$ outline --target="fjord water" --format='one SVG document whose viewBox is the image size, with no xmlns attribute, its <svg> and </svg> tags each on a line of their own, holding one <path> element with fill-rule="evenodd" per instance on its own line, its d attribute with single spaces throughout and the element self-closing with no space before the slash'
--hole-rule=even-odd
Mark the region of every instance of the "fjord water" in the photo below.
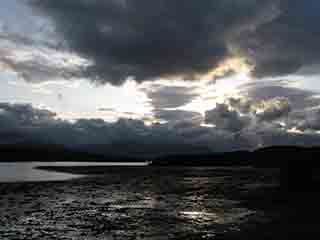
<svg viewBox="0 0 320 240">
<path fill-rule="evenodd" d="M 87 167 L 94 166 L 142 166 L 146 164 L 142 163 L 115 163 L 111 162 L 107 163 L 89 162 L 0 162 L 0 182 L 9 182 L 38 181 L 62 181 L 80 177 L 83 175 L 70 174 L 66 173 L 62 173 L 37 169 L 37 167 L 46 166 L 62 166 L 66 167 L 81 166 L 89 166 Z"/>
<path fill-rule="evenodd" d="M 269 222 L 275 222 L 274 226 L 278 227 L 276 214 L 280 211 L 270 211 L 270 207 L 276 208 L 276 204 L 264 199 L 273 196 L 264 190 L 264 186 L 274 183 L 273 174 L 266 173 L 250 169 L 231 169 L 176 167 L 122 167 L 106 166 L 101 167 L 103 174 L 97 175 L 93 172 L 91 176 L 63 181 L 45 182 L 26 182 L 0 183 L 0 239 L 62 239 L 66 240 L 87 239 L 94 240 L 111 239 L 148 239 L 153 240 L 164 239 L 270 239 L 274 238 L 264 238 L 263 234 L 275 233 L 279 237 L 277 229 L 271 231 Z M 262 190 L 264 194 L 263 203 L 267 203 L 268 210 L 242 202 L 243 198 L 263 199 L 254 195 Z M 90 167 L 74 167 L 74 173 L 81 173 L 83 168 L 89 173 Z M 248 230 L 251 238 L 247 238 L 246 234 Z M 262 225 L 264 231 L 259 230 Z"/>
</svg>

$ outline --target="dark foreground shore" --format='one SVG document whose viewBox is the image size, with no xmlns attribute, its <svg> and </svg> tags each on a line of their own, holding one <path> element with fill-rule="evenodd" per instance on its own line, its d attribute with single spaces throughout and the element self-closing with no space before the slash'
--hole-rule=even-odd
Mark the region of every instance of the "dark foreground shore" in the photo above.
<svg viewBox="0 0 320 240">
<path fill-rule="evenodd" d="M 88 177 L 61 182 L 15 183 L 0 183 L 0 239 L 78 239 L 208 239 L 287 239 L 295 237 L 308 238 L 319 235 L 319 202 L 320 198 L 316 188 L 301 189 L 294 192 L 289 192 L 282 189 L 279 183 L 279 171 L 270 169 L 236 168 L 205 168 L 187 167 L 183 168 L 149 167 L 124 168 L 114 167 L 47 167 L 46 169 L 82 174 L 90 174 Z"/>
</svg>

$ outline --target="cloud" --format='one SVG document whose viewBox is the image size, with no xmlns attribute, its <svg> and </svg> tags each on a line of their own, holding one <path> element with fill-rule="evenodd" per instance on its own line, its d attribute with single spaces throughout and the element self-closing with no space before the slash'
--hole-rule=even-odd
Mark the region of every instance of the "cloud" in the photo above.
<svg viewBox="0 0 320 240">
<path fill-rule="evenodd" d="M 60 43 L 58 36 L 54 30 L 53 24 L 46 18 L 34 15 L 32 10 L 26 1 L 12 0 L 3 0 L 0 12 L 1 17 L 0 22 L 0 67 L 2 70 L 14 72 L 20 77 L 30 82 L 39 82 L 57 79 L 69 79 L 73 77 L 82 75 L 81 71 L 81 67 L 85 60 L 81 62 L 79 56 L 77 60 L 75 55 L 59 49 Z"/>
<path fill-rule="evenodd" d="M 102 145 L 105 151 L 126 151 L 137 154 L 148 150 L 159 153 L 171 152 L 177 149 L 208 149 L 220 151 L 249 148 L 271 144 L 310 144 L 318 142 L 320 99 L 318 93 L 291 86 L 288 79 L 279 80 L 281 75 L 291 74 L 300 75 L 317 75 L 320 57 L 319 44 L 320 32 L 317 24 L 320 20 L 320 4 L 318 0 L 205 0 L 199 1 L 165 0 L 152 1 L 144 0 L 111 0 L 107 1 L 89 0 L 4 0 L 0 12 L 0 69 L 12 71 L 29 82 L 36 83 L 49 81 L 56 82 L 64 79 L 87 78 L 94 82 L 118 85 L 131 78 L 139 82 L 147 81 L 140 85 L 138 98 L 145 97 L 150 111 L 138 114 L 129 109 L 123 112 L 118 109 L 99 108 L 105 116 L 112 115 L 112 119 L 121 117 L 118 121 L 111 123 L 98 119 L 79 119 L 72 123 L 58 118 L 54 112 L 35 108 L 30 105 L 0 103 L 0 142 L 32 140 L 65 144 L 69 147 L 95 145 Z M 258 81 L 251 81 L 246 85 L 234 87 L 239 98 L 231 98 L 202 115 L 196 112 L 181 110 L 185 109 L 202 112 L 225 97 L 224 92 L 219 90 L 236 82 L 247 70 L 257 78 L 269 77 Z M 216 80 L 217 84 L 209 86 L 202 82 L 174 82 L 166 83 L 151 80 L 172 78 L 186 80 Z M 150 124 L 154 120 L 161 120 L 162 124 Z M 141 121 L 126 118 L 144 119 L 148 124 Z M 132 94 L 124 94 L 122 98 L 129 98 Z M 217 83 L 228 76 L 228 81 Z M 60 93 L 55 93 L 57 97 L 61 99 Z M 204 126 L 204 122 L 214 127 Z"/>
<path fill-rule="evenodd" d="M 240 95 L 244 95 L 246 99 L 250 99 L 253 102 L 267 101 L 273 99 L 278 98 L 282 98 L 287 99 L 290 103 L 292 111 L 297 111 L 304 110 L 307 108 L 311 108 L 316 107 L 320 105 L 320 100 L 317 96 L 320 94 L 318 92 L 290 86 L 290 81 L 289 83 L 285 82 L 278 82 L 270 81 L 270 83 L 265 83 L 257 81 L 257 82 L 251 84 L 247 86 L 242 86 L 240 93 Z M 245 102 L 241 104 L 246 104 Z"/>
<path fill-rule="evenodd" d="M 320 112 L 319 108 L 315 108 L 317 109 L 312 109 L 308 111 L 308 110 L 301 112 L 296 113 L 292 118 L 290 122 L 290 123 L 292 127 L 304 132 L 305 131 L 320 131 Z"/>
<path fill-rule="evenodd" d="M 305 109 L 292 105 L 289 98 L 281 97 L 268 98 L 264 100 L 242 97 L 238 98 L 230 98 L 225 100 L 225 103 L 216 105 L 216 108 L 206 112 L 205 119 L 206 123 L 215 125 L 217 129 L 221 129 L 228 132 L 239 134 L 239 136 L 245 135 L 247 139 L 251 139 L 251 140 L 262 144 L 263 141 L 261 140 L 266 132 L 276 132 L 280 131 L 281 134 L 291 132 L 291 133 L 300 131 L 301 134 L 308 133 L 304 131 L 316 133 L 320 128 L 318 122 L 320 114 L 319 113 L 319 108 L 320 104 L 318 103 L 317 107 L 303 108 Z"/>
<path fill-rule="evenodd" d="M 197 112 L 186 111 L 180 110 L 155 110 L 154 113 L 154 118 L 159 120 L 166 121 L 170 123 L 175 123 L 173 124 L 180 123 L 185 123 L 183 122 L 189 123 L 187 122 L 194 124 L 199 125 L 203 122 L 203 118 L 201 114 Z"/>
<path fill-rule="evenodd" d="M 52 62 L 48 61 L 40 57 L 37 58 L 35 55 L 33 59 L 17 61 L 9 57 L 2 56 L 0 60 L 3 63 L 7 65 L 8 69 L 18 74 L 20 77 L 29 82 L 42 82 L 44 79 L 48 81 L 58 79 L 69 79 L 76 76 L 76 71 L 73 71 L 62 66 L 51 66 Z"/>
<path fill-rule="evenodd" d="M 252 107 L 253 103 L 251 100 L 244 98 L 230 98 L 226 100 L 227 104 L 234 109 L 235 109 L 240 112 L 243 113 L 247 114 L 251 112 L 252 111 Z"/>
<path fill-rule="evenodd" d="M 196 145 L 184 138 L 184 134 L 172 130 L 171 126 L 165 124 L 148 126 L 141 120 L 126 119 L 122 118 L 115 122 L 107 122 L 101 119 L 79 119 L 74 122 L 71 122 L 59 119 L 55 113 L 48 110 L 34 108 L 30 105 L 20 104 L 0 103 L 0 144 L 18 143 L 22 144 L 31 142 L 40 143 L 62 144 L 69 148 L 106 154 L 117 155 L 132 155 L 136 156 L 149 155 L 156 155 L 170 153 L 175 153 L 209 151 L 205 146 Z"/>
<path fill-rule="evenodd" d="M 215 108 L 206 112 L 205 115 L 205 122 L 209 124 L 213 124 L 219 129 L 223 129 L 232 132 L 236 132 L 240 131 L 244 128 L 250 124 L 250 118 L 244 116 L 240 116 L 240 115 L 237 111 L 231 110 L 227 104 L 217 104 Z"/>
<path fill-rule="evenodd" d="M 291 107 L 290 103 L 288 99 L 283 97 L 278 97 L 267 101 L 262 101 L 254 106 L 255 110 L 255 113 L 260 120 L 263 121 L 270 121 L 278 119 L 285 117 L 289 116 L 288 115 L 291 111 Z"/>
<path fill-rule="evenodd" d="M 270 145 L 315 145 L 320 143 L 320 135 L 312 131 L 296 133 L 281 127 L 277 127 L 273 124 L 268 122 L 248 125 L 249 121 L 224 105 L 220 105 L 208 114 L 210 122 L 217 123 L 217 127 L 205 127 L 196 122 L 183 122 L 175 124 L 170 123 L 146 125 L 143 121 L 123 118 L 115 122 L 107 122 L 101 119 L 81 119 L 71 122 L 59 119 L 55 113 L 44 109 L 38 109 L 28 105 L 0 103 L 0 144 L 17 143 L 23 144 L 32 142 L 61 144 L 73 149 L 98 153 L 116 155 L 123 154 L 133 156 L 151 156 L 178 153 L 195 153 L 213 151 L 229 151 L 243 149 L 250 149 Z"/>
<path fill-rule="evenodd" d="M 129 76 L 133 76 L 139 81 L 148 80 L 161 77 L 180 76 L 191 79 L 200 74 L 208 73 L 226 59 L 234 57 L 243 57 L 254 66 L 253 74 L 259 77 L 266 76 L 276 76 L 296 72 L 299 68 L 310 64 L 319 63 L 320 58 L 318 45 L 320 34 L 316 23 L 320 20 L 319 12 L 320 6 L 318 0 L 311 0 L 307 2 L 298 0 L 266 0 L 262 1 L 250 0 L 218 0 L 214 1 L 206 0 L 200 1 L 160 0 L 155 3 L 145 0 L 122 1 L 50 0 L 29 0 L 31 6 L 38 11 L 38 15 L 49 16 L 55 23 L 57 29 L 72 50 L 93 61 L 94 65 L 87 68 L 87 75 L 102 82 L 110 82 L 114 84 L 120 84 Z"/>
<path fill-rule="evenodd" d="M 267 94 L 268 98 L 262 100 L 259 98 L 254 99 L 250 98 L 231 98 L 226 101 L 226 106 L 228 106 L 234 111 L 233 116 L 238 116 L 235 112 L 240 113 L 250 119 L 249 124 L 239 132 L 237 132 L 237 136 L 250 145 L 256 147 L 278 145 L 292 145 L 311 146 L 320 144 L 319 134 L 320 126 L 319 124 L 320 120 L 319 99 L 313 96 L 314 93 L 303 90 L 287 88 L 280 88 L 280 90 L 288 93 L 286 97 L 279 97 L 269 98 L 270 94 Z M 309 100 L 313 97 L 312 101 Z"/>
<path fill-rule="evenodd" d="M 265 100 L 255 101 L 251 99 L 239 98 L 231 98 L 226 101 L 232 108 L 243 114 L 246 114 L 253 118 L 256 118 L 257 121 L 268 121 L 270 122 L 288 117 L 292 110 L 291 104 L 288 98 L 282 97 L 276 97 Z"/>
<path fill-rule="evenodd" d="M 2 35 L 0 33 L 0 67 L 5 70 L 13 72 L 28 82 L 40 82 L 61 79 L 81 78 L 83 75 L 84 68 L 90 64 L 88 61 L 74 54 L 57 50 L 48 43 L 39 42 L 18 34 L 12 33 L 6 33 Z"/>
<path fill-rule="evenodd" d="M 35 127 L 44 123 L 49 123 L 54 120 L 56 114 L 50 111 L 43 109 L 38 109 L 34 108 L 30 105 L 24 104 L 18 104 L 0 103 L 0 118 L 2 127 L 17 126 L 24 126 Z"/>
<path fill-rule="evenodd" d="M 319 22 L 320 17 L 317 13 L 320 9 L 320 5 L 318 1 L 314 0 L 307 1 L 291 0 L 280 0 L 280 13 L 276 18 L 261 25 L 253 31 L 248 31 L 246 35 L 240 35 L 234 43 L 250 61 L 254 62 L 255 67 L 254 74 L 258 77 L 283 75 L 298 71 L 302 67 L 319 63 L 320 58 L 318 42 L 320 38 L 320 34 L 316 22 Z"/>
<path fill-rule="evenodd" d="M 291 8 L 283 4 L 281 0 L 267 0 L 263 1 L 241 0 L 232 1 L 228 0 L 189 2 L 177 0 L 161 0 L 151 4 L 148 0 L 120 1 L 106 1 L 65 0 L 61 1 L 47 0 L 29 0 L 31 6 L 38 11 L 38 15 L 47 16 L 55 22 L 56 28 L 71 49 L 81 55 L 93 61 L 94 65 L 87 68 L 87 75 L 103 82 L 110 82 L 114 84 L 120 84 L 129 76 L 133 76 L 139 81 L 169 76 L 181 76 L 187 78 L 192 78 L 196 75 L 208 72 L 225 60 L 231 57 L 237 57 L 240 53 L 245 56 L 259 68 L 266 64 L 259 59 L 264 51 L 256 52 L 259 56 L 253 56 L 248 53 L 252 46 L 243 45 L 242 37 L 247 36 L 252 36 L 249 42 L 255 42 L 257 38 L 261 36 L 260 29 L 277 21 Z M 282 61 L 280 54 L 272 61 L 278 63 Z M 291 18 L 288 19 L 290 25 Z"/>
<path fill-rule="evenodd" d="M 143 90 L 146 92 L 147 96 L 151 101 L 152 106 L 156 109 L 169 108 L 176 108 L 185 105 L 189 103 L 199 95 L 195 93 L 195 89 L 190 87 L 174 86 L 172 86 L 152 85 L 152 86 Z"/>
</svg>

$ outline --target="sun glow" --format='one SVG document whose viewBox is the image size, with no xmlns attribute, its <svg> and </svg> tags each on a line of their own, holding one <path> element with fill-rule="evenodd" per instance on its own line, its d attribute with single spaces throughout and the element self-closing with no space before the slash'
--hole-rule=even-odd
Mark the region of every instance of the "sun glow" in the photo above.
<svg viewBox="0 0 320 240">
<path fill-rule="evenodd" d="M 225 61 L 216 68 L 204 75 L 198 77 L 198 79 L 191 80 L 187 80 L 178 77 L 175 79 L 161 79 L 151 82 L 146 82 L 141 85 L 141 88 L 149 89 L 155 86 L 180 87 L 193 88 L 193 93 L 198 96 L 189 103 L 185 105 L 175 108 L 175 110 L 181 110 L 198 112 L 204 115 L 206 111 L 214 108 L 217 103 L 222 103 L 231 97 L 240 97 L 240 87 L 248 82 L 252 81 L 250 74 L 252 70 L 252 67 L 246 63 L 244 59 L 240 58 L 233 58 Z"/>
<path fill-rule="evenodd" d="M 231 74 L 241 74 L 248 75 L 252 70 L 252 66 L 249 66 L 245 59 L 241 58 L 231 58 L 224 61 L 215 68 L 200 78 L 203 80 L 208 81 L 210 81 L 215 80 L 220 78 L 224 78 L 226 75 Z"/>
<path fill-rule="evenodd" d="M 214 108 L 217 103 L 221 103 L 225 102 L 227 98 L 234 97 L 240 97 L 239 92 L 242 85 L 246 84 L 252 80 L 250 74 L 251 68 L 247 65 L 240 59 L 232 59 L 224 63 L 227 65 L 222 65 L 216 69 L 207 74 L 208 75 L 203 76 L 198 86 L 198 91 L 199 97 L 187 105 L 182 107 L 183 110 L 195 111 L 195 110 L 203 114 L 208 110 Z M 229 76 L 223 77 L 219 77 L 231 70 L 236 72 Z M 218 75 L 219 79 L 217 79 Z"/>
</svg>

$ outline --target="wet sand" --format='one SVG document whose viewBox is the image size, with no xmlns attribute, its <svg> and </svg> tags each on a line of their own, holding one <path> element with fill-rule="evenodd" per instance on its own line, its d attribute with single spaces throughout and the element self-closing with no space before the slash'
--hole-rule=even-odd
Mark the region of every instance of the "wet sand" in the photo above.
<svg viewBox="0 0 320 240">
<path fill-rule="evenodd" d="M 114 167 L 48 167 L 51 171 L 56 170 L 76 174 L 90 174 L 88 177 L 58 182 L 0 183 L 0 239 L 77 239 L 81 240 L 110 239 L 288 239 L 291 233 L 304 234 L 311 232 L 319 233 L 317 220 L 309 217 L 309 220 L 297 219 L 302 216 L 299 210 L 292 205 L 288 204 L 287 195 L 282 193 L 279 187 L 277 170 L 257 170 L 248 168 L 236 169 L 192 168 Z M 293 224 L 300 225 L 296 229 L 292 230 Z M 305 204 L 303 209 L 309 209 Z M 295 217 L 294 221 L 288 220 Z"/>
</svg>

